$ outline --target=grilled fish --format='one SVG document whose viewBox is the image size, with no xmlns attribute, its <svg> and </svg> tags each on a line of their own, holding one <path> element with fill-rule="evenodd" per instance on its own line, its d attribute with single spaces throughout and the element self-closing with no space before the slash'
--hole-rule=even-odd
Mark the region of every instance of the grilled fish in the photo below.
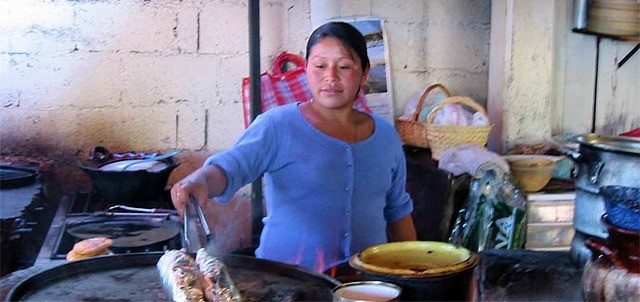
<svg viewBox="0 0 640 302">
<path fill-rule="evenodd" d="M 211 301 L 216 302 L 236 302 L 241 301 L 240 295 L 233 283 L 223 262 L 207 253 L 203 247 L 196 252 L 196 261 L 204 278 L 206 285 L 204 289 L 206 298 Z"/>
<path fill-rule="evenodd" d="M 195 259 L 183 250 L 168 250 L 158 261 L 157 266 L 163 285 L 170 294 L 173 301 L 178 302 L 237 302 L 241 301 L 240 294 L 233 284 L 230 278 L 225 265 L 215 257 L 210 256 L 203 248 L 197 251 Z"/>
<path fill-rule="evenodd" d="M 200 271 L 193 257 L 181 250 L 169 250 L 159 259 L 157 266 L 163 285 L 170 294 L 173 301 L 178 302 L 205 302 L 204 295 L 199 279 Z"/>
</svg>

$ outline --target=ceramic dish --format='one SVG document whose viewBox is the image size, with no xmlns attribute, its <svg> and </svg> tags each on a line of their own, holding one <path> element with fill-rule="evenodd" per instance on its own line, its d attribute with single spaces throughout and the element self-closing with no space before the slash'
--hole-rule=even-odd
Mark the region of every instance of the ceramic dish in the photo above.
<svg viewBox="0 0 640 302">
<path fill-rule="evenodd" d="M 538 155 L 508 155 L 503 157 L 509 164 L 511 172 L 524 192 L 537 192 L 544 188 L 549 182 L 554 174 L 556 167 L 557 167 L 556 162 L 563 158 L 558 156 Z"/>
</svg>

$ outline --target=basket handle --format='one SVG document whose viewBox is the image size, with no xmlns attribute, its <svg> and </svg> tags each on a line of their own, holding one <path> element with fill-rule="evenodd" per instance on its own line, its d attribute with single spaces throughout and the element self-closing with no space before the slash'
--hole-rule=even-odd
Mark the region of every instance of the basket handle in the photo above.
<svg viewBox="0 0 640 302">
<path fill-rule="evenodd" d="M 288 63 L 292 63 L 295 65 L 295 69 L 301 68 L 305 68 L 305 60 L 301 56 L 292 53 L 282 52 L 276 58 L 273 65 L 273 69 L 272 74 L 275 76 L 282 76 L 283 73 L 282 66 Z"/>
<path fill-rule="evenodd" d="M 426 121 L 427 124 L 431 124 L 435 117 L 435 113 L 443 107 L 448 104 L 457 103 L 470 107 L 476 111 L 486 115 L 485 109 L 479 104 L 475 102 L 472 98 L 460 96 L 451 96 L 453 97 L 448 97 L 444 99 L 434 107 L 428 115 Z"/>
<path fill-rule="evenodd" d="M 446 96 L 448 97 L 451 95 L 449 91 L 444 85 L 440 84 L 433 84 L 428 87 L 422 95 L 416 108 L 412 116 L 411 121 L 416 122 L 418 121 L 418 118 L 423 105 L 426 98 L 430 92 L 437 88 L 440 88 L 444 91 Z"/>
</svg>

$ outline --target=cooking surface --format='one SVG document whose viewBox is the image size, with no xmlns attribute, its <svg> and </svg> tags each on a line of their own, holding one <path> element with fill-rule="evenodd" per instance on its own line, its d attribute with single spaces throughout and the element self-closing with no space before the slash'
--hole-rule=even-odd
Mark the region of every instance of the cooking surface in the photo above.
<svg viewBox="0 0 640 302">
<path fill-rule="evenodd" d="M 17 270 L 33 265 L 51 222 L 57 205 L 51 202 L 39 175 L 38 165 L 29 163 L 2 163 L 1 180 L 2 186 L 0 194 L 0 277 Z M 16 171 L 21 172 L 16 175 Z"/>
<path fill-rule="evenodd" d="M 568 252 L 492 250 L 488 250 L 479 254 L 481 258 L 481 264 L 477 267 L 478 285 L 478 301 L 583 301 L 580 286 L 582 271 L 571 263 Z M 55 267 L 53 263 L 43 263 L 24 270 L 17 271 L 1 279 L 0 286 L 0 301 L 4 301 L 11 289 L 23 280 L 39 272 Z M 359 281 L 356 279 L 348 281 Z"/>
<path fill-rule="evenodd" d="M 18 285 L 9 295 L 10 300 L 36 301 L 167 301 L 168 297 L 164 291 L 157 271 L 156 264 L 162 253 L 141 253 L 98 257 L 69 263 L 35 274 Z M 228 267 L 230 275 L 245 301 L 330 301 L 332 288 L 337 286 L 338 282 L 326 276 L 305 271 L 293 266 L 244 256 L 227 255 L 223 260 Z"/>
<path fill-rule="evenodd" d="M 170 301 L 159 283 L 155 267 L 146 267 L 144 268 L 124 268 L 101 272 L 95 272 L 90 274 L 80 274 L 66 279 L 53 281 L 53 283 L 47 282 L 43 278 L 42 282 L 47 284 L 37 283 L 31 288 L 34 292 L 29 291 L 23 296 L 19 296 L 11 300 L 22 301 L 50 301 L 54 300 L 63 301 Z"/>
<path fill-rule="evenodd" d="M 105 211 L 115 205 L 90 192 L 77 192 L 72 198 L 61 201 L 60 205 L 46 239 L 38 257 L 38 262 L 44 262 L 63 259 L 77 241 L 93 237 L 105 236 L 114 240 L 114 244 L 109 250 L 114 253 L 149 252 L 180 248 L 182 243 L 182 237 L 179 217 L 174 213 L 155 213 L 115 212 Z M 155 201 L 151 201 L 141 204 L 147 208 L 154 208 L 166 210 L 174 210 L 169 198 L 165 197 Z"/>
<path fill-rule="evenodd" d="M 21 187 L 2 189 L 0 193 L 0 218 L 5 219 L 10 219 L 22 216 L 25 208 L 31 203 L 34 198 L 42 189 L 42 184 L 38 182 Z"/>
<path fill-rule="evenodd" d="M 9 188 L 13 188 L 25 186 L 33 183 L 37 177 L 38 173 L 35 169 L 31 169 L 24 167 L 19 167 L 8 165 L 0 165 L 0 188 L 4 189 Z"/>
<path fill-rule="evenodd" d="M 126 216 L 121 218 L 116 216 L 112 218 L 90 219 L 78 223 L 74 225 L 70 225 L 66 228 L 66 232 L 77 238 L 84 239 L 88 239 L 96 237 L 107 237 L 113 240 L 113 247 L 138 247 L 154 243 L 168 240 L 178 235 L 180 231 L 180 226 L 177 221 L 155 219 L 138 219 L 127 217 Z"/>
<path fill-rule="evenodd" d="M 485 250 L 479 254 L 482 260 L 479 269 L 479 301 L 583 301 L 581 289 L 581 282 L 582 270 L 572 263 L 568 252 L 516 250 Z"/>
</svg>

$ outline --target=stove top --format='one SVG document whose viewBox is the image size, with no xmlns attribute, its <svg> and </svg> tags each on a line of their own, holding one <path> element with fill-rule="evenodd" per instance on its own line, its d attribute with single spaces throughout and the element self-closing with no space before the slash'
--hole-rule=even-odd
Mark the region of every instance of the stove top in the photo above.
<svg viewBox="0 0 640 302">
<path fill-rule="evenodd" d="M 64 261 L 68 252 L 72 249 L 74 244 L 83 239 L 100 236 L 110 237 L 115 243 L 109 250 L 114 254 L 162 251 L 181 248 L 183 240 L 180 218 L 172 204 L 168 192 L 154 201 L 136 202 L 135 207 L 105 202 L 99 195 L 92 192 L 76 192 L 72 196 L 63 198 L 58 208 L 37 259 L 35 263 L 45 263 L 55 261 Z"/>
<path fill-rule="evenodd" d="M 120 206 L 133 206 L 137 208 L 148 209 L 158 209 L 174 211 L 175 209 L 171 201 L 169 190 L 162 193 L 157 200 L 136 201 L 135 203 L 117 203 L 109 202 L 101 198 L 99 194 L 94 192 L 76 192 L 72 197 L 67 213 L 67 215 L 72 215 L 99 212 L 104 212 L 109 211 Z"/>
</svg>

